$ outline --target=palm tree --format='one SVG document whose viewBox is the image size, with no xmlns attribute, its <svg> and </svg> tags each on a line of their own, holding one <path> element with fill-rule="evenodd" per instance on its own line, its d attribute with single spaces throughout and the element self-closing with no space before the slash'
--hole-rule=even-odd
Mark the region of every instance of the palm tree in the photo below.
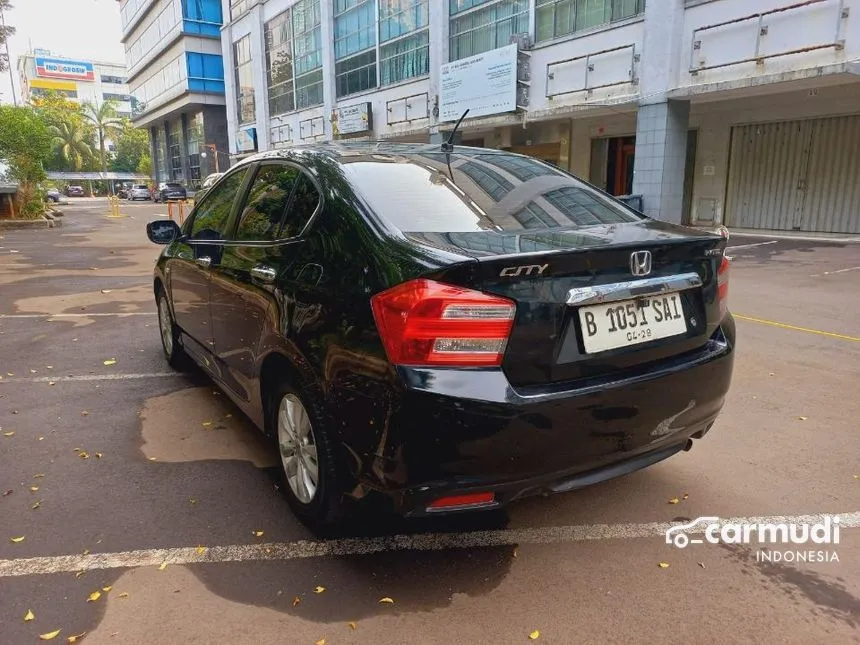
<svg viewBox="0 0 860 645">
<path fill-rule="evenodd" d="M 65 121 L 49 127 L 49 131 L 53 136 L 53 146 L 58 148 L 64 159 L 73 165 L 74 169 L 80 171 L 86 161 L 93 157 L 93 151 L 85 130 L 73 121 Z"/>
<path fill-rule="evenodd" d="M 116 110 L 111 100 L 97 105 L 88 102 L 84 104 L 83 114 L 86 119 L 91 122 L 95 129 L 98 137 L 99 147 L 99 155 L 102 171 L 107 172 L 105 141 L 109 137 L 118 135 L 122 129 L 123 119 L 117 116 Z"/>
</svg>

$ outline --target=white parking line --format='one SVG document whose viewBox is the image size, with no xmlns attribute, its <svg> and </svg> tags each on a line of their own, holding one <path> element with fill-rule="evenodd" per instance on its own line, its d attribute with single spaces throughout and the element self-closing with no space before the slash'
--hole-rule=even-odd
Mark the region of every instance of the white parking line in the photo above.
<svg viewBox="0 0 860 645">
<path fill-rule="evenodd" d="M 49 314 L 0 314 L 0 319 L 11 318 L 46 318 L 50 319 L 59 318 L 77 318 L 100 317 L 119 317 L 142 316 L 156 316 L 158 312 L 110 312 L 108 313 L 71 313 Z"/>
<path fill-rule="evenodd" d="M 437 533 L 365 538 L 347 538 L 324 541 L 306 540 L 291 542 L 207 547 L 201 554 L 196 547 L 186 547 L 93 554 L 38 557 L 0 561 L 0 577 L 53 574 L 90 570 L 153 566 L 165 564 L 185 564 L 303 559 L 338 556 L 368 555 L 377 553 L 408 550 L 423 551 L 454 550 L 498 546 L 512 546 L 524 544 L 556 544 L 598 540 L 664 537 L 666 530 L 678 523 L 646 523 L 640 524 L 589 525 L 511 529 L 458 533 Z M 723 522 L 772 524 L 787 523 L 814 523 L 823 521 L 824 515 L 785 516 L 724 518 Z M 860 528 L 860 511 L 839 514 L 841 528 Z"/>
<path fill-rule="evenodd" d="M 860 270 L 860 266 L 855 266 L 857 267 L 853 267 L 832 271 L 826 271 L 821 274 L 813 274 L 809 277 L 819 277 L 823 275 L 829 275 L 845 273 L 857 270 Z"/>
<path fill-rule="evenodd" d="M 182 375 L 177 372 L 162 372 L 158 373 L 138 373 L 116 374 L 101 374 L 56 376 L 11 378 L 4 379 L 3 383 L 28 382 L 32 383 L 51 382 L 97 381 L 126 380 L 177 377 Z"/>
<path fill-rule="evenodd" d="M 748 244 L 744 245 L 731 246 L 726 248 L 727 251 L 732 250 L 743 249 L 757 247 L 774 244 L 778 243 L 778 240 L 769 241 L 765 242 Z"/>
</svg>

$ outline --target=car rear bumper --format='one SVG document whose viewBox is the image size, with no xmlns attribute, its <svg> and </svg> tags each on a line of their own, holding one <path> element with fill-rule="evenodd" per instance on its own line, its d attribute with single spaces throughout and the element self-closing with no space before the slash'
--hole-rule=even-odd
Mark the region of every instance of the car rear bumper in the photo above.
<svg viewBox="0 0 860 645">
<path fill-rule="evenodd" d="M 484 508 L 503 505 L 522 496 L 571 490 L 633 472 L 676 454 L 709 431 L 722 407 L 730 383 L 733 364 L 733 345 L 720 330 L 703 348 L 621 380 L 588 383 L 573 387 L 562 384 L 524 391 L 512 387 L 501 370 L 461 370 L 397 368 L 407 388 L 395 406 L 388 424 L 383 457 L 377 457 L 373 467 L 375 486 L 392 497 L 396 510 L 405 515 L 426 515 L 429 505 L 440 498 L 471 493 L 493 492 L 496 498 Z"/>
</svg>

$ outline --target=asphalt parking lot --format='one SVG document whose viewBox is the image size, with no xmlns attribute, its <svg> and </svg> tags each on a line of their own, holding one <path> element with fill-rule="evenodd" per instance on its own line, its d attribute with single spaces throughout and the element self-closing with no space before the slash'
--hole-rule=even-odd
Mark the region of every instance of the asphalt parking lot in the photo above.
<svg viewBox="0 0 860 645">
<path fill-rule="evenodd" d="M 201 376 L 173 374 L 161 356 L 150 275 L 158 250 L 145 239 L 144 223 L 166 212 L 164 205 L 123 204 L 122 218 L 108 218 L 106 200 L 72 200 L 59 229 L 0 233 L 0 627 L 0 645 L 39 643 L 39 635 L 61 630 L 54 642 L 85 633 L 82 643 L 235 643 L 416 644 L 537 643 L 860 642 L 860 244 L 733 237 L 729 305 L 737 317 L 738 345 L 733 388 L 715 428 L 689 452 L 629 476 L 572 493 L 521 501 L 505 511 L 416 523 L 372 516 L 337 539 L 318 540 L 293 518 L 276 485 L 276 454 L 242 415 Z M 666 524 L 700 517 L 808 519 L 819 514 L 839 514 L 843 524 L 837 562 L 757 563 L 755 547 L 702 544 L 679 549 L 665 543 Z"/>
</svg>

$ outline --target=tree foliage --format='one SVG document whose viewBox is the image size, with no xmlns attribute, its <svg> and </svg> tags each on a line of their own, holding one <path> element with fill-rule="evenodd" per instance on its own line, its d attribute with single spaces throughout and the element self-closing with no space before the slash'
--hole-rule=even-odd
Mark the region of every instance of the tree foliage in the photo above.
<svg viewBox="0 0 860 645">
<path fill-rule="evenodd" d="M 98 170 L 98 159 L 94 157 L 92 150 L 96 137 L 94 129 L 84 118 L 81 106 L 55 91 L 49 91 L 45 95 L 31 99 L 35 109 L 52 134 L 54 146 L 53 153 L 46 163 L 46 169 L 55 171 Z M 78 150 L 77 155 L 66 149 L 69 139 L 64 133 L 74 133 L 73 141 L 81 138 L 88 146 L 79 145 L 74 142 L 71 147 Z"/>
<path fill-rule="evenodd" d="M 74 170 L 80 171 L 86 167 L 94 155 L 91 145 L 83 126 L 72 121 L 49 126 L 48 130 L 52 136 L 52 142 L 54 149 L 59 151 L 63 158 Z"/>
<path fill-rule="evenodd" d="M 31 107 L 14 107 L 4 104 L 0 109 L 0 158 L 8 167 L 7 175 L 10 179 L 19 183 L 19 193 L 22 213 L 26 216 L 36 216 L 41 213 L 42 204 L 38 194 L 38 184 L 45 176 L 43 163 L 49 158 L 51 151 L 51 137 L 45 124 Z"/>
<path fill-rule="evenodd" d="M 118 172 L 136 172 L 144 156 L 149 156 L 149 136 L 146 130 L 133 127 L 127 119 L 122 125 L 122 128 L 115 140 L 115 156 L 110 165 L 112 170 Z"/>
<path fill-rule="evenodd" d="M 151 178 L 153 177 L 153 163 L 148 151 L 140 160 L 136 169 L 136 172 L 140 174 L 146 175 Z"/>
<path fill-rule="evenodd" d="M 8 70 L 10 64 L 6 55 L 5 46 L 7 39 L 15 33 L 15 28 L 7 24 L 4 26 L 0 24 L 0 72 L 4 72 Z M 13 8 L 10 0 L 0 0 L 0 11 L 3 11 L 5 20 L 8 11 Z"/>
<path fill-rule="evenodd" d="M 107 171 L 107 159 L 105 141 L 116 136 L 121 132 L 123 121 L 117 114 L 113 101 L 106 101 L 100 104 L 95 104 L 87 102 L 83 104 L 83 117 L 91 123 L 97 135 L 99 151 L 99 158 L 102 171 Z"/>
</svg>

